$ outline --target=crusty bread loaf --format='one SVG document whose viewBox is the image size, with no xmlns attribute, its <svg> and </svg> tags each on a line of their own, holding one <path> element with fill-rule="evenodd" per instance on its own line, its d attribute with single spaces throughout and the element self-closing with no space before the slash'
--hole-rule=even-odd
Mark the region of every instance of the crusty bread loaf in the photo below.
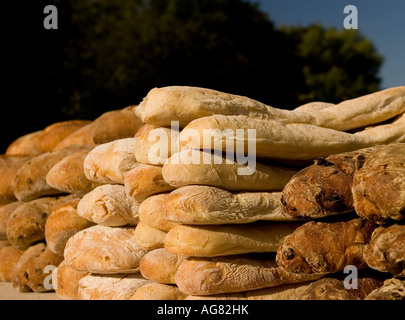
<svg viewBox="0 0 405 320">
<path fill-rule="evenodd" d="M 155 282 L 151 282 L 142 286 L 138 288 L 134 295 L 129 300 L 184 300 L 187 296 L 185 293 L 181 292 L 177 286 L 173 285 L 169 285 Z"/>
<path fill-rule="evenodd" d="M 78 296 L 80 300 L 129 300 L 135 293 L 138 288 L 150 282 L 149 280 L 145 279 L 138 273 L 135 274 L 100 275 L 91 274 L 84 277 L 79 280 L 79 285 Z"/>
<path fill-rule="evenodd" d="M 38 292 L 44 292 L 53 290 L 51 286 L 47 286 L 46 279 L 49 275 L 46 271 L 46 267 L 52 266 L 56 267 L 63 261 L 63 257 L 55 254 L 47 248 L 46 244 L 42 243 L 38 243 L 26 249 L 15 265 L 12 271 L 12 282 L 15 289 L 21 292 L 27 292 L 31 291 Z"/>
<path fill-rule="evenodd" d="M 138 210 L 138 213 L 140 222 L 144 223 L 150 226 L 158 229 L 167 232 L 171 229 L 180 224 L 175 222 L 170 221 L 166 218 L 165 201 L 167 200 L 168 194 L 166 193 L 162 193 L 151 196 L 142 202 Z"/>
<path fill-rule="evenodd" d="M 164 240 L 166 236 L 167 232 L 150 226 L 143 222 L 139 222 L 135 229 L 134 236 L 135 243 L 140 247 L 147 250 L 151 250 L 165 247 L 164 246 Z"/>
<path fill-rule="evenodd" d="M 164 180 L 162 171 L 162 167 L 158 166 L 144 164 L 133 169 L 129 171 L 125 174 L 124 179 L 125 190 L 127 195 L 132 197 L 138 201 L 142 201 L 146 199 L 150 196 L 158 193 L 171 191 L 175 189 L 175 187 L 170 185 Z"/>
<path fill-rule="evenodd" d="M 124 176 L 126 172 L 140 165 L 140 163 L 136 161 L 134 152 L 136 138 L 125 138 L 116 140 L 96 146 L 93 150 L 91 150 L 85 158 L 83 166 L 84 173 L 88 179 L 99 183 L 124 184 Z"/>
<path fill-rule="evenodd" d="M 376 225 L 358 218 L 346 221 L 330 222 L 320 222 L 310 221 L 298 228 L 291 234 L 287 236 L 277 250 L 277 254 L 276 259 L 278 264 L 289 272 L 304 273 L 333 273 L 342 270 L 348 265 L 352 265 L 359 269 L 367 266 L 363 258 L 363 252 Z"/>
<path fill-rule="evenodd" d="M 0 204 L 6 204 L 17 200 L 16 196 L 14 192 L 14 181 L 17 175 L 20 168 L 32 158 L 31 156 L 7 156 L 7 160 L 3 159 L 5 163 L 0 167 L 0 175 L 1 179 L 0 184 Z"/>
<path fill-rule="evenodd" d="M 114 227 L 108 227 L 100 225 L 96 225 L 78 232 L 68 239 L 64 253 L 64 257 L 68 266 L 80 271 L 101 274 L 134 273 L 138 272 L 140 259 L 146 254 L 148 250 L 141 249 L 134 241 L 134 228 Z"/>
<path fill-rule="evenodd" d="M 233 115 L 241 114 L 246 116 L 265 119 L 272 119 L 283 122 L 296 122 L 305 121 L 309 123 L 313 122 L 314 118 L 309 114 L 302 112 L 294 112 L 271 107 L 247 97 L 230 94 L 214 90 L 203 88 L 184 86 L 167 86 L 169 87 L 156 88 L 152 89 L 138 106 L 134 108 L 135 113 L 141 118 L 144 123 L 165 127 L 170 127 L 172 121 L 178 121 L 181 128 L 185 127 L 189 122 L 195 119 L 216 114 Z"/>
<path fill-rule="evenodd" d="M 110 142 L 115 140 L 127 138 L 134 137 L 137 132 L 143 124 L 141 120 L 133 111 L 134 106 L 130 106 L 124 108 L 105 112 L 93 121 L 91 125 L 91 135 L 93 140 L 95 144 L 102 144 Z"/>
<path fill-rule="evenodd" d="M 19 201 L 15 201 L 8 204 L 1 205 L 0 208 L 0 240 L 7 240 L 7 222 L 9 217 L 16 208 L 24 203 L 25 202 Z"/>
<path fill-rule="evenodd" d="M 241 164 L 235 161 L 228 162 L 225 158 L 210 153 L 197 150 L 183 150 L 173 155 L 165 164 L 162 171 L 164 180 L 171 185 L 177 188 L 188 185 L 206 185 L 218 187 L 232 191 L 239 191 L 243 190 L 252 191 L 281 191 L 285 185 L 298 170 L 297 169 L 266 165 L 255 162 L 254 168 L 251 164 Z"/>
<path fill-rule="evenodd" d="M 315 160 L 314 164 L 303 169 L 295 175 L 292 178 L 283 189 L 281 201 L 284 214 L 293 218 L 306 219 L 313 219 L 354 211 L 352 190 L 353 182 L 353 177 L 357 167 L 357 161 L 381 146 L 376 147 L 357 150 L 356 151 L 337 154 Z"/>
<path fill-rule="evenodd" d="M 63 256 L 65 247 L 68 240 L 71 236 L 80 231 L 94 225 L 94 223 L 82 217 L 77 214 L 77 206 L 81 198 L 77 198 L 66 202 L 56 208 L 51 212 L 46 221 L 44 235 L 45 233 L 45 238 L 48 248 L 56 254 Z"/>
<path fill-rule="evenodd" d="M 405 143 L 394 143 L 375 150 L 360 161 L 358 161 L 358 169 L 355 173 L 353 179 L 353 185 L 352 189 L 353 193 L 354 207 L 358 215 L 363 218 L 379 223 L 389 220 L 402 220 L 405 216 L 405 168 L 404 164 L 405 154 Z"/>
<path fill-rule="evenodd" d="M 145 254 L 142 258 L 139 265 L 140 273 L 146 278 L 151 280 L 155 282 L 166 284 L 175 284 L 175 275 L 180 265 L 189 257 L 184 255 L 180 255 L 168 252 L 165 248 L 160 248 L 151 251 Z"/>
<path fill-rule="evenodd" d="M 78 205 L 77 212 L 80 216 L 97 224 L 108 226 L 117 226 L 136 225 L 139 220 L 138 211 L 140 203 L 133 198 L 126 195 L 125 190 L 123 185 L 106 184 L 97 187 L 90 192 L 83 196 Z"/>
<path fill-rule="evenodd" d="M 91 180 L 86 177 L 83 169 L 84 165 L 84 160 L 90 151 L 92 147 L 77 152 L 64 158 L 55 164 L 47 174 L 46 179 L 47 184 L 51 187 L 66 193 L 74 193 L 85 194 L 102 184 Z"/>
<path fill-rule="evenodd" d="M 177 151 L 177 140 L 179 131 L 174 128 L 170 128 L 160 127 L 148 124 L 146 124 L 135 134 L 136 141 L 134 150 L 137 161 L 147 164 L 156 165 L 163 165 L 168 158 Z"/>
<path fill-rule="evenodd" d="M 168 194 L 164 202 L 164 211 L 168 220 L 184 224 L 201 225 L 230 224 L 241 224 L 248 223 L 260 220 L 277 221 L 290 221 L 294 219 L 282 214 L 281 200 L 281 192 L 236 192 L 232 193 L 223 189 L 207 186 L 186 186 L 177 189 Z"/>
<path fill-rule="evenodd" d="M 370 242 L 366 247 L 363 254 L 364 259 L 367 265 L 372 268 L 382 272 L 388 272 L 398 277 L 405 277 L 405 225 L 394 224 L 386 227 L 378 227 L 373 233 Z"/>
<path fill-rule="evenodd" d="M 77 145 L 94 146 L 96 145 L 93 139 L 92 134 L 92 122 L 90 122 L 90 123 L 77 130 L 73 132 L 62 140 L 55 146 L 54 151 L 59 150 L 71 145 Z"/>
<path fill-rule="evenodd" d="M 181 225 L 174 228 L 169 231 L 165 238 L 164 245 L 167 251 L 178 254 L 192 256 L 209 257 L 247 253 L 254 252 L 276 252 L 285 237 L 293 232 L 300 224 L 295 222 L 269 222 L 265 223 L 255 223 L 243 225 L 194 226 Z"/>
<path fill-rule="evenodd" d="M 288 272 L 278 266 L 273 257 L 257 257 L 246 255 L 231 256 L 210 258 L 204 258 L 190 257 L 181 264 L 178 269 L 175 276 L 175 282 L 181 291 L 190 295 L 210 295 L 228 293 L 240 292 L 278 286 L 286 284 L 306 282 L 316 280 L 322 277 L 322 274 L 309 274 Z"/>
<path fill-rule="evenodd" d="M 387 279 L 382 286 L 376 289 L 369 294 L 364 300 L 405 300 L 405 281 L 400 279 L 393 278 L 391 279 Z"/>
<path fill-rule="evenodd" d="M 44 197 L 25 202 L 16 208 L 11 214 L 7 222 L 7 230 L 6 228 L 7 237 L 11 245 L 23 250 L 27 249 L 31 245 L 39 241 L 45 240 L 45 227 L 48 217 L 52 211 L 62 204 L 75 198 L 77 195 L 67 195 L 69 196 L 53 197 Z"/>
<path fill-rule="evenodd" d="M 12 276 L 11 278 L 13 268 L 23 253 L 24 251 L 9 245 L 8 246 L 0 247 L 0 282 L 11 282 L 12 280 Z"/>
<path fill-rule="evenodd" d="M 33 156 L 41 154 L 43 152 L 38 146 L 36 142 L 38 137 L 42 132 L 42 130 L 37 130 L 39 131 L 32 132 L 19 137 L 9 144 L 5 152 L 6 155 L 28 155 Z"/>
<path fill-rule="evenodd" d="M 303 105 L 301 105 L 294 109 L 296 111 L 301 111 L 311 113 L 318 112 L 327 108 L 336 105 L 332 103 L 323 102 L 319 101 L 312 101 L 314 102 L 310 102 Z"/>
<path fill-rule="evenodd" d="M 64 260 L 52 271 L 52 284 L 55 291 L 58 296 L 65 300 L 79 300 L 78 294 L 79 286 L 79 280 L 84 277 L 90 273 L 78 271 L 74 269 L 69 267 Z"/>
<path fill-rule="evenodd" d="M 46 181 L 46 176 L 53 166 L 66 157 L 82 150 L 83 146 L 74 145 L 76 146 L 70 146 L 64 149 L 46 153 L 36 156 L 21 166 L 16 175 L 14 182 L 14 194 L 18 200 L 29 201 L 44 196 L 50 196 L 64 193 L 63 192 L 48 185 Z"/>
<path fill-rule="evenodd" d="M 184 127 L 193 120 L 203 117 L 217 114 L 226 115 L 243 115 L 252 118 L 269 119 L 284 123 L 305 123 L 338 130 L 346 130 L 363 127 L 384 121 L 403 113 L 405 109 L 405 86 L 386 89 L 326 107 L 322 107 L 311 110 L 305 107 L 290 111 L 271 107 L 246 97 L 229 94 L 209 89 L 183 86 L 169 86 L 171 87 L 156 88 L 152 89 L 138 106 L 134 108 L 136 114 L 140 116 L 143 122 L 159 126 L 170 126 L 170 121 L 179 121 L 180 127 Z"/>
</svg>

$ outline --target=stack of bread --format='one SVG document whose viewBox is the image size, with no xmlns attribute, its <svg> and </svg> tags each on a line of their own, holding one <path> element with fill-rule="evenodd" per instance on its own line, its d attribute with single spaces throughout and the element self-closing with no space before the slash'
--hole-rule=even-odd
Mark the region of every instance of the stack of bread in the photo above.
<svg viewBox="0 0 405 320">
<path fill-rule="evenodd" d="M 9 146 L 0 164 L 7 168 L 4 177 L 9 177 L 0 214 L 3 227 L 4 248 L 0 249 L 0 267 L 17 289 L 39 291 L 53 290 L 64 299 L 184 300 L 191 299 L 403 299 L 405 257 L 404 248 L 405 227 L 402 222 L 405 210 L 405 87 L 392 88 L 337 104 L 313 102 L 290 111 L 271 107 L 249 98 L 196 87 L 165 87 L 152 89 L 139 105 L 109 112 L 92 121 L 76 121 L 81 125 L 64 134 L 57 124 L 18 139 Z M 356 289 L 347 289 L 345 269 L 358 270 Z M 24 162 L 37 164 L 30 176 L 19 173 Z M 50 265 L 57 267 L 52 274 L 52 286 L 45 286 L 47 273 L 43 269 Z M 28 237 L 25 228 L 35 226 L 42 230 Z M 19 205 L 31 205 L 32 209 L 19 213 Z M 38 171 L 42 177 L 38 183 L 32 176 Z M 35 278 L 35 285 L 26 285 Z M 51 141 L 46 149 L 47 135 Z"/>
</svg>

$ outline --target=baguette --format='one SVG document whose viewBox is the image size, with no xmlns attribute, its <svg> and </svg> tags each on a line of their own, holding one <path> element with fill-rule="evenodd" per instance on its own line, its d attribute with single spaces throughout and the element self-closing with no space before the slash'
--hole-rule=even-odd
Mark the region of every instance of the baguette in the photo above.
<svg viewBox="0 0 405 320">
<path fill-rule="evenodd" d="M 358 219 L 352 219 L 348 221 L 328 222 L 319 222 L 311 221 L 306 223 L 287 236 L 277 250 L 277 254 L 276 259 L 279 266 L 290 272 L 303 273 L 333 273 L 343 270 L 345 266 L 352 265 L 359 269 L 367 267 L 363 257 L 363 252 L 368 242 L 370 241 L 371 235 L 376 226 L 372 223 Z"/>
<path fill-rule="evenodd" d="M 206 152 L 195 150 L 183 150 L 178 153 L 174 154 L 165 164 L 162 171 L 164 180 L 172 186 L 177 188 L 189 185 L 207 185 L 222 188 L 231 191 L 281 191 L 294 174 L 298 173 L 297 169 L 266 165 L 260 163 L 248 164 L 247 165 L 232 161 L 228 162 L 228 159 Z"/>
<path fill-rule="evenodd" d="M 60 150 L 72 145 L 81 145 L 93 147 L 96 145 L 93 139 L 91 131 L 92 131 L 92 122 L 90 122 L 90 123 L 77 130 L 73 132 L 58 143 L 53 150 L 54 151 Z"/>
<path fill-rule="evenodd" d="M 139 269 L 141 274 L 146 278 L 152 281 L 164 284 L 176 284 L 175 275 L 180 265 L 189 257 L 184 255 L 180 255 L 168 252 L 165 248 L 160 248 L 151 251 L 145 254 L 142 258 L 139 265 Z"/>
<path fill-rule="evenodd" d="M 71 146 L 58 151 L 49 152 L 36 156 L 27 162 L 23 164 L 17 172 L 14 182 L 14 194 L 17 199 L 23 201 L 29 201 L 44 196 L 49 196 L 63 194 L 61 190 L 56 189 L 47 184 L 46 180 L 46 176 L 53 166 L 66 157 L 82 150 L 83 146 Z"/>
<path fill-rule="evenodd" d="M 63 256 L 66 244 L 69 238 L 78 232 L 94 225 L 92 222 L 79 216 L 77 213 L 77 206 L 81 198 L 77 198 L 72 200 L 68 201 L 54 209 L 50 214 L 46 220 L 44 233 L 46 242 L 49 249 L 56 254 Z"/>
<path fill-rule="evenodd" d="M 152 250 L 164 247 L 164 240 L 167 232 L 150 226 L 143 222 L 139 222 L 135 230 L 134 235 L 135 243 L 140 247 L 147 250 Z"/>
<path fill-rule="evenodd" d="M 44 152 L 39 148 L 36 142 L 38 137 L 42 132 L 42 130 L 38 130 L 21 136 L 16 139 L 6 148 L 5 155 L 16 155 L 35 156 L 40 154 Z"/>
<path fill-rule="evenodd" d="M 259 223 L 244 225 L 230 225 L 208 226 L 192 226 L 180 225 L 170 230 L 166 236 L 164 242 L 165 249 L 172 253 L 200 257 L 210 257 L 248 253 L 257 252 L 276 252 L 285 237 L 293 232 L 301 224 L 293 222 L 274 222 L 272 223 Z"/>
<path fill-rule="evenodd" d="M 283 214 L 280 200 L 281 198 L 281 192 L 245 192 L 233 193 L 219 188 L 207 186 L 186 186 L 177 189 L 168 194 L 164 202 L 164 211 L 168 220 L 179 223 L 197 225 L 236 224 L 243 224 L 261 220 L 274 221 L 291 221 L 293 219 Z"/>
<path fill-rule="evenodd" d="M 386 227 L 378 227 L 373 233 L 371 239 L 366 248 L 363 254 L 363 257 L 367 265 L 372 268 L 381 272 L 388 272 L 397 277 L 405 277 L 405 225 L 396 224 Z"/>
<path fill-rule="evenodd" d="M 355 210 L 360 217 L 373 221 L 379 224 L 392 220 L 397 221 L 404 219 L 405 215 L 405 168 L 404 164 L 405 154 L 405 143 L 394 143 L 375 150 L 360 161 L 358 161 L 358 170 L 354 173 L 352 190 Z"/>
<path fill-rule="evenodd" d="M 181 292 L 177 286 L 164 284 L 155 282 L 151 282 L 142 286 L 138 288 L 134 295 L 129 300 L 184 300 L 187 296 L 185 293 Z"/>
<path fill-rule="evenodd" d="M 70 196 L 52 197 L 44 197 L 22 203 L 11 213 L 8 220 L 6 229 L 7 237 L 11 245 L 22 250 L 26 249 L 30 246 L 39 241 L 45 240 L 45 228 L 46 222 L 51 212 L 61 205 L 75 198 L 75 195 L 68 195 Z"/>
<path fill-rule="evenodd" d="M 124 177 L 124 181 L 125 191 L 127 195 L 133 198 L 138 201 L 143 201 L 151 196 L 159 193 L 171 191 L 175 189 L 175 187 L 171 186 L 164 180 L 162 171 L 162 167 L 158 166 L 150 165 L 143 164 L 127 172 Z"/>
<path fill-rule="evenodd" d="M 148 251 L 137 246 L 134 240 L 134 228 L 122 228 L 118 227 L 114 228 L 100 225 L 96 225 L 78 232 L 68 239 L 64 253 L 64 257 L 68 266 L 77 270 L 91 273 L 104 274 L 131 273 L 139 272 L 139 264 L 140 260 Z"/>
<path fill-rule="evenodd" d="M 177 144 L 178 130 L 146 124 L 136 133 L 135 138 L 136 138 L 134 151 L 136 159 L 139 162 L 152 165 L 163 165 L 168 158 L 177 151 Z"/>
<path fill-rule="evenodd" d="M 240 292 L 278 286 L 286 284 L 306 282 L 316 280 L 322 277 L 322 274 L 314 274 L 294 273 L 288 272 L 278 266 L 275 260 L 270 258 L 257 258 L 246 255 L 233 256 L 210 258 L 202 258 L 190 257 L 180 265 L 175 275 L 175 282 L 181 291 L 189 295 L 209 295 Z"/>
<path fill-rule="evenodd" d="M 85 149 L 77 152 L 64 158 L 55 164 L 49 171 L 46 176 L 46 183 L 53 188 L 61 191 L 65 193 L 77 193 L 83 195 L 91 191 L 101 184 L 86 178 L 83 168 L 84 160 L 90 151 L 91 146 L 89 149 Z"/>
<path fill-rule="evenodd" d="M 42 243 L 38 243 L 28 248 L 19 258 L 12 271 L 12 282 L 15 289 L 20 292 L 28 292 L 32 291 L 37 292 L 45 292 L 53 290 L 52 286 L 46 286 L 46 279 L 48 275 L 46 271 L 46 267 L 52 266 L 56 267 L 63 261 L 63 257 L 55 254 L 47 248 L 46 244 Z"/>
<path fill-rule="evenodd" d="M 106 184 L 97 187 L 90 192 L 83 196 L 78 205 L 77 211 L 78 215 L 97 224 L 114 227 L 117 226 L 135 226 L 139 221 L 138 211 L 140 203 L 125 194 L 124 185 L 118 185 Z"/>
<path fill-rule="evenodd" d="M 63 260 L 52 273 L 52 284 L 57 295 L 65 300 L 79 300 L 78 292 L 79 288 L 79 283 L 80 279 L 88 275 L 90 273 L 78 271 L 67 266 L 66 262 Z"/>
<path fill-rule="evenodd" d="M 0 241 L 3 240 L 7 240 L 7 222 L 10 216 L 15 209 L 24 203 L 25 202 L 19 201 L 15 201 L 8 204 L 2 205 L 0 207 Z"/>
<path fill-rule="evenodd" d="M 80 279 L 78 293 L 79 300 L 129 300 L 135 293 L 138 288 L 150 282 L 149 280 L 145 279 L 139 274 L 129 274 L 107 275 L 90 274 Z"/>
<path fill-rule="evenodd" d="M 109 184 L 124 184 L 124 176 L 126 172 L 140 165 L 140 163 L 136 161 L 134 153 L 135 142 L 135 138 L 125 138 L 116 140 L 96 146 L 93 150 L 90 151 L 84 160 L 83 168 L 85 176 L 90 180 L 100 183 Z"/>
<path fill-rule="evenodd" d="M 141 222 L 157 229 L 168 232 L 171 229 L 180 224 L 175 222 L 170 221 L 166 218 L 165 209 L 165 203 L 169 194 L 163 193 L 151 196 L 142 202 L 139 208 L 138 213 L 140 222 Z"/>
</svg>

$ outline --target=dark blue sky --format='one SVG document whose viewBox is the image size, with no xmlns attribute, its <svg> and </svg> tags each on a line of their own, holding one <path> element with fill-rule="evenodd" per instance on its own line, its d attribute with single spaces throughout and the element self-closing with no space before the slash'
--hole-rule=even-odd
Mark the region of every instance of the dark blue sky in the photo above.
<svg viewBox="0 0 405 320">
<path fill-rule="evenodd" d="M 405 85 L 405 0 L 290 0 L 251 0 L 255 3 L 258 3 L 260 8 L 267 13 L 272 21 L 278 26 L 283 24 L 288 25 L 300 25 L 305 26 L 316 22 L 320 22 L 327 27 L 343 28 L 343 21 L 346 16 L 343 12 L 345 5 L 355 5 L 358 10 L 358 28 L 359 32 L 372 41 L 380 54 L 384 57 L 384 63 L 381 68 L 380 75 L 382 79 L 381 87 L 384 88 Z"/>
</svg>

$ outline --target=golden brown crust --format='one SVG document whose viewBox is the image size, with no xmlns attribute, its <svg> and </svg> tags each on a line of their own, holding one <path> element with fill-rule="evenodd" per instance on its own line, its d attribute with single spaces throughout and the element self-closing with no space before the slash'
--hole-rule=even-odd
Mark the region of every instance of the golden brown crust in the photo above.
<svg viewBox="0 0 405 320">
<path fill-rule="evenodd" d="M 7 148 L 5 152 L 6 155 L 28 155 L 33 156 L 41 154 L 43 152 L 38 146 L 36 142 L 38 137 L 42 132 L 42 130 L 37 130 L 39 131 L 32 132 L 19 137 L 12 142 Z"/>
<path fill-rule="evenodd" d="M 184 300 L 187 296 L 187 294 L 183 293 L 177 286 L 173 285 L 169 285 L 155 282 L 151 282 L 140 287 L 130 299 L 131 300 Z"/>
<path fill-rule="evenodd" d="M 378 227 L 373 233 L 370 243 L 367 245 L 363 255 L 364 259 L 368 266 L 382 272 L 389 272 L 395 276 L 401 277 L 405 277 L 405 225 L 394 224 L 388 227 Z"/>
<path fill-rule="evenodd" d="M 12 271 L 12 281 L 14 288 L 21 292 L 30 292 L 28 291 L 41 292 L 51 291 L 54 289 L 50 286 L 47 286 L 46 279 L 49 275 L 46 271 L 45 267 L 52 266 L 56 267 L 63 261 L 63 257 L 55 254 L 47 248 L 44 243 L 39 243 L 28 248 L 21 256 Z"/>
<path fill-rule="evenodd" d="M 405 217 L 405 144 L 401 143 L 387 145 L 378 149 L 370 154 L 358 165 L 359 169 L 355 173 L 353 181 L 353 196 L 355 209 L 359 216 L 381 224 L 390 219 L 398 221 Z"/>
<path fill-rule="evenodd" d="M 16 208 L 24 203 L 25 202 L 19 201 L 15 201 L 8 204 L 2 205 L 0 207 L 0 241 L 3 240 L 7 240 L 7 222 L 9 217 Z"/>
<path fill-rule="evenodd" d="M 387 279 L 382 286 L 376 289 L 369 294 L 364 300 L 405 300 L 405 281 L 400 279 Z"/>
<path fill-rule="evenodd" d="M 4 247 L 0 248 L 0 282 L 11 282 L 11 277 L 12 271 L 19 258 L 20 258 L 24 251 L 25 250 L 21 250 L 9 245 Z"/>
<path fill-rule="evenodd" d="M 62 261 L 52 273 L 52 283 L 55 291 L 57 295 L 65 300 L 79 300 L 78 294 L 79 286 L 79 280 L 84 277 L 90 273 L 78 271 L 68 266 L 65 261 Z"/>
<path fill-rule="evenodd" d="M 333 273 L 342 270 L 348 265 L 353 265 L 359 268 L 366 267 L 363 257 L 363 252 L 366 244 L 370 241 L 371 235 L 376 226 L 373 223 L 359 219 L 352 219 L 352 220 L 341 222 L 317 222 L 311 221 L 298 228 L 290 235 L 286 237 L 281 245 L 278 249 L 276 259 L 280 266 L 291 272 L 304 273 Z"/>
</svg>

